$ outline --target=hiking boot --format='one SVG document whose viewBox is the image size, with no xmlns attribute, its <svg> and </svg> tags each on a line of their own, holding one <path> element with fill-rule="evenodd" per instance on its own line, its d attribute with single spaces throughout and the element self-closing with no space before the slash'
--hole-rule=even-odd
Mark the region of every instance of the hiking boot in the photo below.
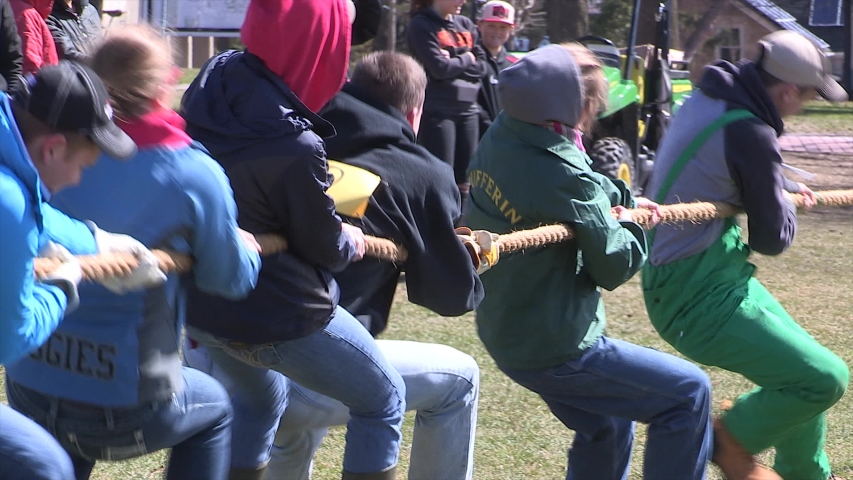
<svg viewBox="0 0 853 480">
<path fill-rule="evenodd" d="M 722 420 L 718 418 L 714 422 L 714 454 L 712 460 L 722 471 L 727 480 L 784 480 L 774 470 L 758 463 L 753 455 L 748 453 L 727 430 Z"/>
</svg>

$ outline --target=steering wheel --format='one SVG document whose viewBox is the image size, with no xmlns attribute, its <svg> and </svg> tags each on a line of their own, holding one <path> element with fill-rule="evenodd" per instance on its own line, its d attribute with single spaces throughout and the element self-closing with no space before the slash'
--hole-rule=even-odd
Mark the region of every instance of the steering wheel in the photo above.
<svg viewBox="0 0 853 480">
<path fill-rule="evenodd" d="M 587 35 L 577 39 L 576 41 L 581 44 L 594 43 L 602 44 L 611 46 L 615 48 L 618 48 L 612 41 L 603 37 L 592 35 Z"/>
</svg>

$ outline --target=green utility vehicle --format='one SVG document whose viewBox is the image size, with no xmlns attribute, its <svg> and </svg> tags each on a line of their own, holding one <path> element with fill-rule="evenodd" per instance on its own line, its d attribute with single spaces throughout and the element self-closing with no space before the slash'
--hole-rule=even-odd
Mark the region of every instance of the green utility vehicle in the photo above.
<svg viewBox="0 0 853 480">
<path fill-rule="evenodd" d="M 626 48 L 620 50 L 611 40 L 596 36 L 586 36 L 577 40 L 594 52 L 602 62 L 610 87 L 607 109 L 599 115 L 599 120 L 593 132 L 586 132 L 585 142 L 594 170 L 613 178 L 623 179 L 636 194 L 642 194 L 650 178 L 655 150 L 674 113 L 693 90 L 686 63 L 680 60 L 670 60 L 671 52 L 669 48 L 669 36 L 670 20 L 668 6 L 665 2 L 658 5 L 656 16 L 655 41 L 653 45 L 635 45 L 642 0 L 634 0 L 630 32 Z M 525 56 L 520 52 L 512 52 L 517 57 Z"/>
</svg>

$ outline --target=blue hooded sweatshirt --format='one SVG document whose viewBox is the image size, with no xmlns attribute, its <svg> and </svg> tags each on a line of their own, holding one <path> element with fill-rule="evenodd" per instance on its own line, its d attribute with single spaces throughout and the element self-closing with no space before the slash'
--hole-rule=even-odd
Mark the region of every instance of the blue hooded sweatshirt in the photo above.
<svg viewBox="0 0 853 480">
<path fill-rule="evenodd" d="M 47 204 L 50 194 L 41 182 L 15 121 L 8 96 L 0 93 L 0 364 L 11 362 L 38 348 L 51 334 L 62 319 L 68 305 L 67 293 L 57 286 L 36 282 L 33 272 L 33 259 L 47 240 L 59 243 L 75 254 L 95 253 L 97 249 L 91 230 L 83 223 L 68 217 Z"/>
<path fill-rule="evenodd" d="M 68 213 L 92 220 L 106 230 L 130 235 L 149 247 L 175 250 L 192 255 L 194 260 L 192 274 L 187 276 L 200 291 L 233 299 L 245 297 L 255 286 L 260 266 L 259 255 L 245 246 L 238 233 L 236 223 L 237 212 L 231 189 L 222 168 L 185 134 L 183 120 L 172 111 L 157 111 L 131 122 L 118 124 L 139 146 L 139 153 L 127 163 L 104 159 L 87 172 L 79 186 L 62 192 L 55 197 L 54 204 Z M 178 341 L 183 323 L 184 294 L 178 274 L 170 274 L 166 283 L 152 288 L 118 295 L 95 283 L 80 285 L 81 303 L 41 348 L 6 368 L 11 381 L 42 393 L 89 404 L 114 407 L 129 407 L 167 399 L 184 388 Z"/>
</svg>

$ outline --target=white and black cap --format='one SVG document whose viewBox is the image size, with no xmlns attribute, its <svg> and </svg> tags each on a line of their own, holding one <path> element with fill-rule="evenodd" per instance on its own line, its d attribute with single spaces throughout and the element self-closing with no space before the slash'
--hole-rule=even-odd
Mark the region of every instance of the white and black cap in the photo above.
<svg viewBox="0 0 853 480">
<path fill-rule="evenodd" d="M 97 75 L 88 67 L 79 63 L 63 60 L 57 65 L 44 67 L 35 73 L 27 75 L 19 88 L 10 93 L 16 104 L 53 129 L 62 132 L 79 134 L 89 138 L 108 155 L 116 159 L 126 159 L 133 156 L 137 150 L 135 142 L 113 122 L 113 112 L 106 89 Z"/>
</svg>

